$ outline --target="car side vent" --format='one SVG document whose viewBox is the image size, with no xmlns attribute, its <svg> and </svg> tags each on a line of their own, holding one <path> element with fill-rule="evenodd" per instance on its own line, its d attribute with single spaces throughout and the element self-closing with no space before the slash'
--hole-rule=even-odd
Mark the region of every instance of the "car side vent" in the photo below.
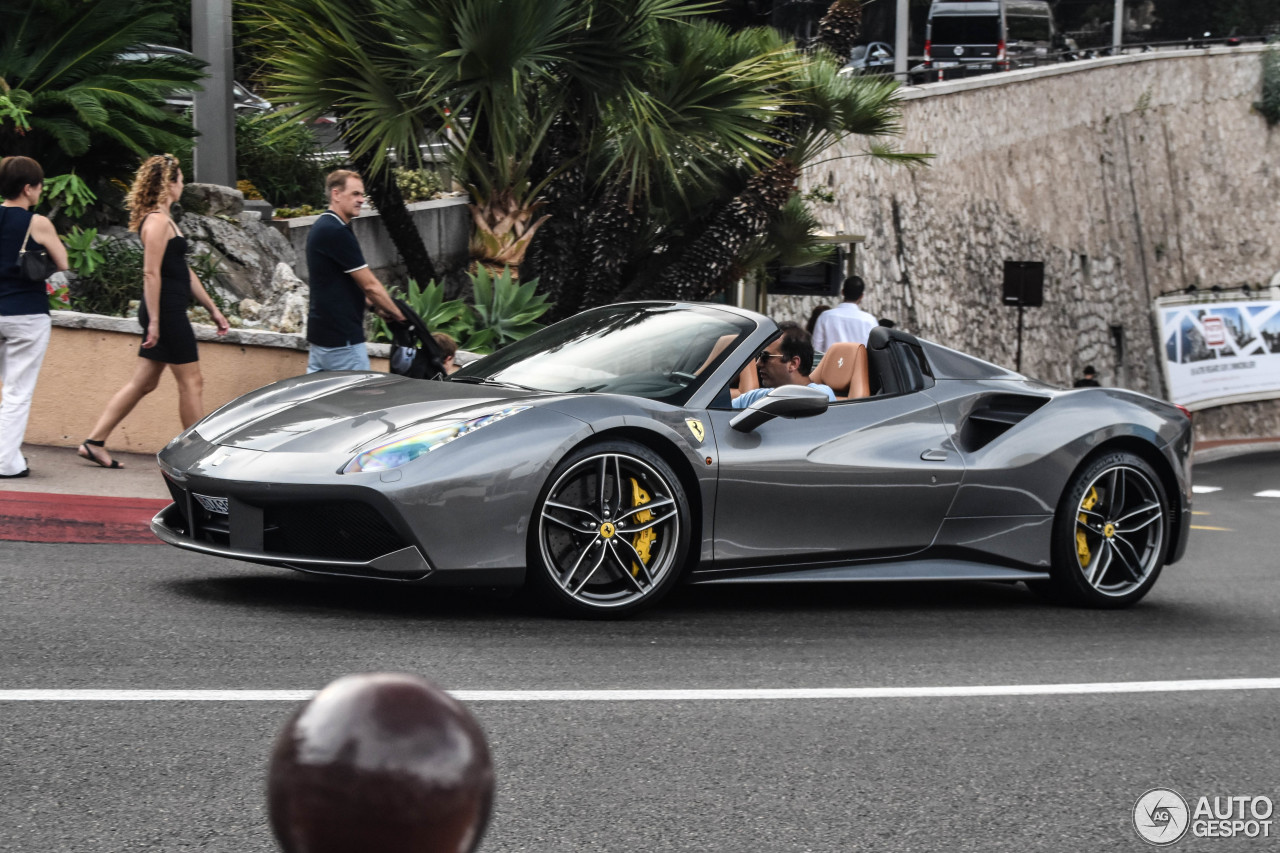
<svg viewBox="0 0 1280 853">
<path fill-rule="evenodd" d="M 982 399 L 967 418 L 960 432 L 960 443 L 965 450 L 971 452 L 982 448 L 1024 420 L 1047 402 L 1047 398 L 1017 395 L 992 395 Z"/>
</svg>

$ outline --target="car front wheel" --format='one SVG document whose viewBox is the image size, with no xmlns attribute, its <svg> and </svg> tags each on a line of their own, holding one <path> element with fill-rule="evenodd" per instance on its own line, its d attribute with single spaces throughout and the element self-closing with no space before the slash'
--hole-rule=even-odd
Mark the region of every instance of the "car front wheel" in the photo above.
<svg viewBox="0 0 1280 853">
<path fill-rule="evenodd" d="M 1167 550 L 1169 503 L 1159 478 L 1145 461 L 1127 452 L 1112 452 L 1099 457 L 1077 473 L 1064 494 L 1055 521 L 1051 580 L 1036 589 L 1063 603 L 1100 608 L 1118 608 L 1132 605 L 1148 593 L 1161 571 Z"/>
<path fill-rule="evenodd" d="M 617 616 L 653 604 L 672 587 L 685 561 L 690 533 L 688 502 L 678 478 L 667 463 L 645 446 L 627 440 L 590 445 L 573 453 L 555 469 L 537 506 L 530 541 L 530 584 L 556 608 L 576 615 Z"/>
</svg>

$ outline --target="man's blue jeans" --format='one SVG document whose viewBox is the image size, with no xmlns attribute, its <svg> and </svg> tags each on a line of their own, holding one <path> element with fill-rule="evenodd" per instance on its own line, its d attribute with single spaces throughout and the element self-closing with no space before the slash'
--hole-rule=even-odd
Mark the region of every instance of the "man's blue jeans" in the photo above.
<svg viewBox="0 0 1280 853">
<path fill-rule="evenodd" d="M 371 369 L 367 346 L 363 341 L 352 345 L 337 347 L 322 347 L 311 343 L 308 362 L 307 373 L 323 371 L 358 370 L 367 371 Z"/>
</svg>

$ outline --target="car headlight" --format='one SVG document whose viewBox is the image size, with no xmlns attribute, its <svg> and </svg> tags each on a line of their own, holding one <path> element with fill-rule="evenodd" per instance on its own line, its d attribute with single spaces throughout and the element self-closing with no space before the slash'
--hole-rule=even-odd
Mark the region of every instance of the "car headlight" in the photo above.
<svg viewBox="0 0 1280 853">
<path fill-rule="evenodd" d="M 530 406 L 512 406 L 463 421 L 435 426 L 414 434 L 360 453 L 342 469 L 342 473 L 389 470 L 403 466 L 414 459 L 486 426 L 526 410 Z"/>
</svg>

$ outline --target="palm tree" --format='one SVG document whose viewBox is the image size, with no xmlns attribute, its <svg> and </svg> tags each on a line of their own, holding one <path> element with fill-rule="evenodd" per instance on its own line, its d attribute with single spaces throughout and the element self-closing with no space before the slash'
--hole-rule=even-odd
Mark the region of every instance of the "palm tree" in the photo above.
<svg viewBox="0 0 1280 853">
<path fill-rule="evenodd" d="M 354 0 L 337 8 L 324 0 L 250 0 L 287 40 L 277 46 L 276 94 L 304 114 L 337 111 L 355 153 L 378 165 L 390 149 L 409 153 L 431 133 L 449 143 L 454 174 L 471 192 L 475 257 L 484 263 L 531 266 L 562 314 L 625 295 L 704 297 L 722 288 L 754 241 L 761 239 L 791 198 L 802 165 L 847 132 L 878 136 L 896 130 L 892 84 L 836 76 L 836 63 L 826 53 L 805 54 L 768 27 L 736 32 L 699 19 L 713 5 L 689 0 Z"/>
<path fill-rule="evenodd" d="M 424 282 L 437 278 L 435 266 L 393 177 L 388 147 L 403 157 L 415 158 L 426 121 L 411 112 L 422 78 L 408 63 L 400 38 L 403 30 L 394 14 L 389 14 L 377 0 L 248 0 L 239 4 L 246 13 L 244 23 L 265 60 L 264 76 L 273 97 L 290 105 L 283 112 L 295 118 L 312 119 L 334 114 L 341 135 L 392 240 L 405 263 L 409 277 Z"/>
<path fill-rule="evenodd" d="M 188 120 L 165 109 L 164 98 L 174 91 L 197 89 L 203 63 L 192 57 L 168 56 L 141 61 L 120 59 L 131 47 L 172 37 L 173 23 L 163 4 L 114 0 L 13 0 L 5 8 L 5 26 L 0 31 L 0 96 L 7 98 L 10 108 L 0 115 L 0 154 L 33 156 L 40 160 L 48 175 L 75 172 L 98 191 L 110 180 L 130 177 L 139 158 L 161 151 L 185 150 L 195 134 Z"/>
</svg>

